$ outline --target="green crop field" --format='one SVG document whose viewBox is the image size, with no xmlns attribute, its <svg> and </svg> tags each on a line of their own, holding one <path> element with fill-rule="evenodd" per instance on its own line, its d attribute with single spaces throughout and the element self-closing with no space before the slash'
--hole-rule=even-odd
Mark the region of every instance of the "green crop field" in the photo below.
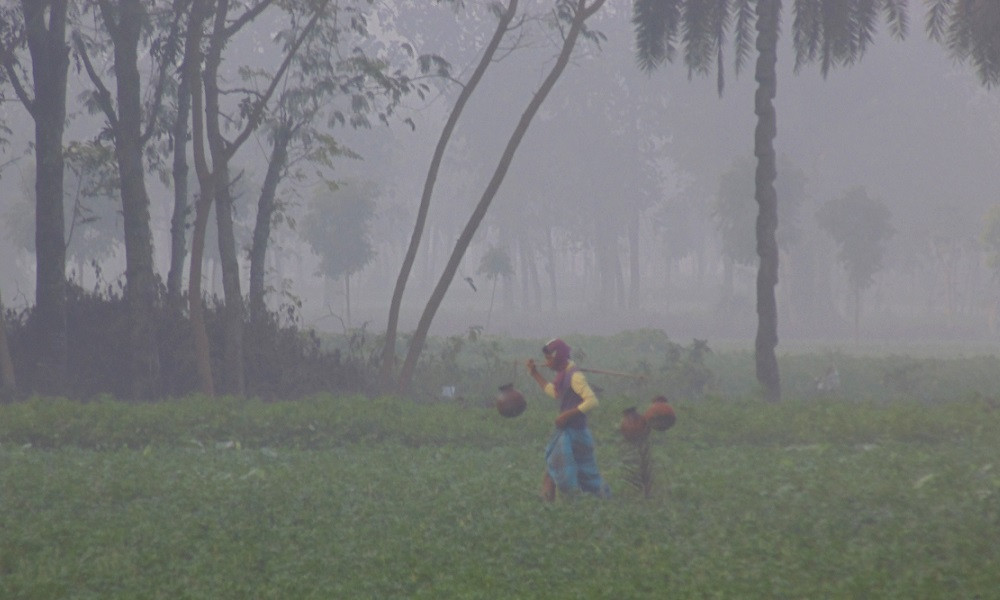
<svg viewBox="0 0 1000 600">
<path fill-rule="evenodd" d="M 517 419 L 502 419 L 488 403 L 320 396 L 288 403 L 196 397 L 135 406 L 102 399 L 84 404 L 46 398 L 0 407 L 0 599 L 15 599 L 480 598 L 996 598 L 1000 589 L 1000 403 L 976 384 L 947 398 L 926 399 L 872 388 L 864 397 L 790 397 L 775 405 L 718 394 L 676 401 L 678 424 L 667 432 L 651 434 L 652 487 L 648 496 L 628 484 L 625 445 L 616 429 L 623 407 L 645 403 L 603 381 L 608 389 L 591 421 L 600 465 L 615 492 L 610 501 L 584 497 L 543 504 L 538 498 L 543 451 L 555 411 L 539 394 L 528 392 L 529 409 Z M 941 381 L 961 365 L 984 379 L 993 362 L 943 364 L 933 376 Z M 893 373 L 902 358 L 860 361 L 855 369 Z M 716 374 L 732 357 L 716 356 Z"/>
</svg>

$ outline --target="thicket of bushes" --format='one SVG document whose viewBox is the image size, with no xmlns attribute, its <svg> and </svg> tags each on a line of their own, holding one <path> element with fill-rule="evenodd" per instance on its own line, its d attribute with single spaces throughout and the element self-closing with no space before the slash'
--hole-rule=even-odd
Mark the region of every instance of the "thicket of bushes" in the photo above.
<svg viewBox="0 0 1000 600">
<path fill-rule="evenodd" d="M 315 333 L 297 327 L 296 306 L 285 306 L 278 312 L 269 313 L 262 323 L 246 326 L 244 337 L 245 382 L 247 395 L 269 399 L 288 399 L 322 391 L 355 392 L 365 387 L 360 361 L 335 350 L 325 350 Z M 73 283 L 67 283 L 68 396 L 77 400 L 88 400 L 105 395 L 121 398 L 129 398 L 129 317 L 122 286 L 118 284 L 88 291 Z M 160 398 L 184 396 L 196 392 L 198 379 L 193 354 L 192 329 L 186 315 L 170 309 L 165 300 L 165 290 L 161 288 L 155 314 L 160 360 L 160 388 L 154 396 Z M 9 308 L 3 316 L 17 380 L 16 396 L 23 399 L 39 388 L 34 365 L 38 351 L 33 333 L 35 314 L 31 307 L 18 311 Z M 222 303 L 218 298 L 206 303 L 205 320 L 212 350 L 213 374 L 221 373 L 223 340 Z"/>
</svg>

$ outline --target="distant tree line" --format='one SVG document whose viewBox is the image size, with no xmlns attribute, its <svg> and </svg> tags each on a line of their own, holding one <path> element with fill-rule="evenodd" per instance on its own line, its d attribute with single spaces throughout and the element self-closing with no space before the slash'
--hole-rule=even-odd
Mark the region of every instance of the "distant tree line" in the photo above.
<svg viewBox="0 0 1000 600">
<path fill-rule="evenodd" d="M 395 119 L 402 99 L 428 93 L 427 77 L 451 80 L 450 66 L 442 56 L 418 54 L 410 43 L 374 40 L 368 24 L 374 7 L 368 0 L 20 0 L 0 6 L 0 100 L 17 102 L 33 123 L 35 304 L 23 313 L 6 312 L 8 332 L 0 338 L 0 374 L 5 388 L 22 394 L 81 395 L 103 391 L 138 400 L 195 390 L 206 395 L 259 393 L 267 361 L 253 355 L 279 337 L 281 317 L 266 310 L 264 273 L 274 224 L 283 218 L 282 186 L 331 181 L 334 161 L 358 156 L 337 140 L 336 127 L 363 128 Z M 582 39 L 598 47 L 605 38 L 586 23 L 604 6 L 604 0 L 557 0 L 535 15 L 510 0 L 488 4 L 498 24 L 478 67 L 463 84 L 430 167 L 410 243 L 394 291 L 380 360 L 384 388 L 406 391 L 432 321 L 505 176 L 522 138 Z M 632 14 L 639 67 L 647 72 L 680 58 L 691 73 L 716 73 L 719 95 L 724 91 L 724 60 L 731 50 L 737 72 L 755 55 L 754 248 L 757 258 L 757 375 L 767 400 L 780 400 L 780 379 L 776 362 L 779 192 L 775 149 L 778 40 L 783 6 L 780 0 L 634 0 Z M 443 153 L 461 111 L 503 41 L 515 46 L 524 24 L 536 19 L 558 35 L 559 44 L 549 72 L 524 109 L 473 212 L 458 239 L 399 366 L 395 348 L 399 313 Z M 872 43 L 881 19 L 896 38 L 908 33 L 906 0 L 796 0 L 789 7 L 796 69 L 815 62 L 823 73 L 858 62 Z M 74 203 L 67 221 L 67 181 L 77 182 L 85 195 L 117 195 L 126 268 L 122 286 L 85 291 L 67 281 L 67 247 L 74 225 L 86 220 L 85 205 Z M 987 88 L 1000 78 L 1000 10 L 995 3 L 928 0 L 925 29 L 954 58 L 970 62 Z M 313 248 L 323 247 L 322 215 L 333 219 L 327 234 L 337 237 L 322 259 L 329 275 L 349 277 L 372 256 L 365 248 L 365 227 L 338 229 L 343 218 L 365 223 L 372 212 L 362 192 L 333 204 L 333 212 L 314 212 Z M 244 175 L 234 160 L 253 137 L 269 145 L 265 176 L 259 188 L 249 262 L 249 289 L 244 296 L 234 224 L 236 192 Z M 173 192 L 170 263 L 165 284 L 154 270 L 148 175 L 167 180 Z M 71 66 L 90 83 L 78 106 L 103 120 L 86 142 L 65 141 Z M 222 273 L 223 299 L 210 299 L 201 288 L 211 214 Z M 108 373 L 80 358 L 106 341 L 116 369 L 115 383 L 88 385 L 86 373 Z M 842 247 L 842 259 L 856 291 L 856 308 L 876 262 L 859 260 Z M 853 191 L 839 204 L 847 216 L 831 208 L 823 215 L 824 228 L 836 237 L 860 208 L 852 208 Z M 288 356 L 316 356 L 319 347 L 291 326 L 297 349 Z M 602 295 L 614 294 L 624 284 L 610 276 L 597 287 Z M 622 221 L 632 241 L 639 228 L 636 211 Z M 492 280 L 510 275 L 493 261 L 482 271 Z M 638 263 L 630 264 L 633 298 L 638 297 Z M 731 222 L 736 209 L 719 207 L 719 223 Z M 9 143 L 10 128 L 0 123 L 0 145 Z M 398 10 L 433 10 L 401 2 Z M 872 231 L 872 239 L 885 239 L 890 229 Z M 94 302 L 107 303 L 102 322 Z M 610 249 L 597 258 L 618 261 Z"/>
</svg>

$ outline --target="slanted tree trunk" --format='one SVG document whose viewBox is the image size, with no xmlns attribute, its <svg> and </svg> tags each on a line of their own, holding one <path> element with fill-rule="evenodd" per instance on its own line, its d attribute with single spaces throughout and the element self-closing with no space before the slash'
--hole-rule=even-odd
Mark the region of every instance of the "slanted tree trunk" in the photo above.
<svg viewBox="0 0 1000 600">
<path fill-rule="evenodd" d="M 500 186 L 509 168 L 517 148 L 528 129 L 532 120 L 568 64 L 570 56 L 586 20 L 600 9 L 606 0 L 593 0 L 588 7 L 586 0 L 574 0 L 572 23 L 566 32 L 560 53 L 554 65 L 524 111 L 508 142 L 492 177 L 466 225 L 459 237 L 443 274 L 435 288 L 418 324 L 399 376 L 398 389 L 401 393 L 408 390 L 419 356 L 422 351 L 433 318 L 442 301 L 464 255 Z"/>
<path fill-rule="evenodd" d="M 276 205 L 275 201 L 277 186 L 281 179 L 281 174 L 287 164 L 288 154 L 287 150 L 291 137 L 291 128 L 284 124 L 274 135 L 272 149 L 267 171 L 259 198 L 257 214 L 250 254 L 249 303 L 251 327 L 258 325 L 266 313 L 264 281 L 265 277 L 266 257 Z"/>
<path fill-rule="evenodd" d="M 781 0 L 757 0 L 757 33 L 756 48 L 758 52 L 755 75 L 758 86 L 755 98 L 755 113 L 757 117 L 754 151 L 757 161 L 755 180 L 755 199 L 759 208 L 756 224 L 757 253 L 760 259 L 757 280 L 757 300 L 758 328 L 755 343 L 756 376 L 763 389 L 766 401 L 777 402 L 781 399 L 779 371 L 775 351 L 778 342 L 777 329 L 777 311 L 775 289 L 778 282 L 778 248 L 776 240 L 777 219 L 777 196 L 774 185 L 776 177 L 776 165 L 773 141 L 776 135 L 776 116 L 773 100 L 776 95 L 776 76 L 777 44 Z"/>
<path fill-rule="evenodd" d="M 410 275 L 424 229 L 431 198 L 445 150 L 464 107 L 487 69 L 517 10 L 518 0 L 508 0 L 507 8 L 500 18 L 496 29 L 469 81 L 464 85 L 448 118 L 437 143 L 426 177 L 416 220 L 409 245 L 393 291 L 382 353 L 380 376 L 384 385 L 389 389 L 396 361 L 395 348 L 399 316 L 404 290 Z"/>
<path fill-rule="evenodd" d="M 69 51 L 66 41 L 67 0 L 52 0 L 45 2 L 34 0 L 22 0 L 28 47 L 31 56 L 34 98 L 18 93 L 33 118 L 35 127 L 36 190 L 36 219 L 35 240 L 36 270 L 35 311 L 32 319 L 38 351 L 35 361 L 33 382 L 37 391 L 49 395 L 64 395 L 68 392 L 67 365 L 68 342 L 67 335 L 65 266 L 66 258 L 63 194 L 64 159 L 63 148 Z"/>
</svg>

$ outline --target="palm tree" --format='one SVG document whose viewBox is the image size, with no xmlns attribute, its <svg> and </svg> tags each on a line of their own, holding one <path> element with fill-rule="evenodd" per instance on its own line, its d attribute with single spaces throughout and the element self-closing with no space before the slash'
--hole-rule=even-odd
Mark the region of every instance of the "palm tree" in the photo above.
<svg viewBox="0 0 1000 600">
<path fill-rule="evenodd" d="M 751 50 L 751 26 L 756 28 L 755 103 L 756 125 L 753 151 L 757 160 L 755 176 L 755 200 L 758 206 L 756 225 L 756 248 L 759 259 L 757 283 L 758 328 L 755 343 L 756 374 L 767 401 L 780 401 L 780 380 L 775 350 L 778 342 L 775 288 L 778 281 L 777 208 L 775 152 L 773 142 L 778 128 L 774 102 L 777 80 L 776 64 L 782 0 L 634 0 L 633 23 L 635 27 L 638 64 L 644 71 L 652 71 L 664 61 L 672 62 L 679 43 L 683 45 L 685 63 L 690 73 L 707 74 L 716 68 L 718 93 L 724 90 L 724 52 L 729 34 L 733 30 L 736 73 L 740 71 Z M 872 41 L 879 13 L 884 14 L 892 32 L 899 38 L 906 32 L 905 0 L 875 0 L 858 4 L 837 0 L 794 0 L 793 36 L 797 70 L 806 63 L 819 61 L 824 77 L 831 66 L 849 65 L 858 60 Z"/>
</svg>

